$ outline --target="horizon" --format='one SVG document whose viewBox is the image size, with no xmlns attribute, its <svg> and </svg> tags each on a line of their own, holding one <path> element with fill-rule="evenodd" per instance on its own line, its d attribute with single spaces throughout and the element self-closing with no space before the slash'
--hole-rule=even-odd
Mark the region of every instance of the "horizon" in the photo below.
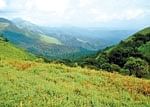
<svg viewBox="0 0 150 107">
<path fill-rule="evenodd" d="M 12 0 L 14 1 L 6 0 L 0 0 L 0 17 L 7 18 L 7 19 L 12 20 L 16 18 L 20 18 L 24 20 L 26 20 L 37 25 L 44 26 L 55 27 L 59 27 L 66 26 L 86 28 L 89 27 L 93 27 L 100 28 L 98 27 L 106 28 L 127 29 L 139 29 L 150 26 L 150 6 L 148 2 L 150 2 L 149 0 L 138 1 L 134 0 L 122 0 L 118 1 L 114 0 L 92 0 L 94 1 L 86 0 L 58 0 L 54 1 L 50 0 Z"/>
</svg>

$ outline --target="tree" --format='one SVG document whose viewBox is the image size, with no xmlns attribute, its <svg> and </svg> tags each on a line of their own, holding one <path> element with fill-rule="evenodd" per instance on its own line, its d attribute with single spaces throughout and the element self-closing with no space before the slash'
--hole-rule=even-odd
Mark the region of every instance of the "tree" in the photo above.
<svg viewBox="0 0 150 107">
<path fill-rule="evenodd" d="M 109 54 L 108 59 L 109 57 L 109 63 L 113 63 L 119 65 L 121 67 L 123 67 L 126 61 L 126 58 L 129 57 L 132 50 L 128 48 L 116 47 L 118 48 L 113 49 Z"/>
<path fill-rule="evenodd" d="M 106 63 L 105 63 L 101 65 L 101 69 L 103 69 L 109 72 L 112 72 L 111 65 L 112 64 Z"/>
<path fill-rule="evenodd" d="M 129 75 L 135 75 L 135 76 L 140 78 L 149 73 L 148 70 L 148 66 L 147 62 L 139 58 L 136 58 L 130 57 L 127 61 L 124 66 L 124 68 L 129 70 Z"/>
<path fill-rule="evenodd" d="M 114 71 L 120 72 L 121 69 L 120 66 L 119 66 L 115 64 L 111 64 L 111 70 Z"/>
</svg>

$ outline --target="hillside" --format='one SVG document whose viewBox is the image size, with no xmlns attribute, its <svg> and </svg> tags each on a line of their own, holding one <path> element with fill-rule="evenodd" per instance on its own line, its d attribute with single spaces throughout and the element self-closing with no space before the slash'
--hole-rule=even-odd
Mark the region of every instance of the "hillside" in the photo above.
<svg viewBox="0 0 150 107">
<path fill-rule="evenodd" d="M 27 51 L 32 53 L 38 56 L 43 57 L 49 60 L 58 59 L 69 59 L 71 60 L 79 58 L 83 56 L 89 55 L 89 54 L 93 53 L 93 50 L 88 50 L 86 47 L 88 46 L 82 47 L 82 45 L 78 46 L 75 44 L 80 44 L 77 42 L 73 40 L 75 40 L 74 38 L 66 37 L 65 40 L 68 40 L 64 43 L 60 38 L 56 38 L 55 36 L 51 36 L 54 34 L 48 34 L 43 31 L 42 28 L 36 25 L 26 21 L 17 19 L 12 21 L 2 18 L 0 18 L 0 34 L 2 34 L 11 42 L 19 47 L 26 49 Z M 72 43 L 68 45 L 67 43 Z"/>
<path fill-rule="evenodd" d="M 4 61 L 0 63 L 0 77 L 1 75 L 0 82 L 0 106 L 4 107 L 8 106 L 13 107 L 13 106 L 26 107 L 45 107 L 49 106 L 55 107 L 59 106 L 64 107 L 97 107 L 101 106 L 110 107 L 119 107 L 123 106 L 130 107 L 145 107 L 150 105 L 150 81 L 135 78 L 126 76 L 122 76 L 118 74 L 109 73 L 102 71 L 98 71 L 87 69 L 83 69 L 79 67 L 73 68 L 68 67 L 61 64 L 52 64 L 38 63 L 26 61 Z"/>
<path fill-rule="evenodd" d="M 132 62 L 132 65 L 134 61 L 135 61 L 134 65 L 137 66 L 132 68 L 142 69 L 144 68 L 138 68 L 141 64 L 139 65 L 135 65 L 135 64 L 139 63 L 143 63 L 143 65 L 147 65 L 149 68 L 150 64 L 150 28 L 146 28 L 134 34 L 128 38 L 123 41 L 122 41 L 117 45 L 110 47 L 107 48 L 100 52 L 96 54 L 98 55 L 88 57 L 79 62 L 80 65 L 82 66 L 86 66 L 94 68 L 104 69 L 111 72 L 116 71 L 127 74 L 129 73 L 131 68 L 127 68 L 126 70 L 126 65 L 130 63 L 127 62 L 130 62 L 129 59 L 132 59 L 132 61 L 130 64 L 130 66 Z M 149 77 L 150 77 L 150 71 L 146 66 L 146 69 L 148 69 L 146 74 L 142 74 Z M 133 71 L 135 71 L 134 69 Z M 130 73 L 129 75 L 131 75 Z M 142 70 L 141 71 L 142 73 Z"/>
<path fill-rule="evenodd" d="M 26 52 L 24 51 L 26 50 L 20 49 L 16 47 L 12 44 L 8 42 L 5 38 L 0 35 L 0 58 L 1 60 L 6 59 L 10 59 L 25 60 L 31 60 L 35 59 L 35 56 Z"/>
<path fill-rule="evenodd" d="M 93 54 L 94 52 L 98 50 L 117 43 L 128 35 L 133 33 L 133 30 L 112 30 L 106 29 L 104 30 L 100 28 L 88 28 L 68 27 L 42 27 L 25 20 L 17 18 L 13 20 L 3 19 L 5 18 L 0 18 L 0 34 L 2 34 L 11 42 L 19 47 L 26 49 L 27 51 L 39 56 L 43 57 L 49 60 L 53 60 L 57 59 L 62 60 L 66 59 L 69 60 L 75 60 L 82 57 Z"/>
<path fill-rule="evenodd" d="M 143 79 L 139 79 L 132 77 L 126 76 L 122 76 L 116 73 L 110 73 L 100 70 L 98 71 L 85 68 L 77 67 L 68 67 L 60 63 L 59 64 L 53 63 L 45 63 L 40 60 L 36 60 L 32 61 L 30 60 L 34 57 L 20 49 L 17 48 L 6 40 L 6 39 L 1 37 L 0 40 L 0 56 L 2 56 L 0 60 L 0 107 L 43 107 L 59 107 L 57 106 L 64 107 L 100 107 L 98 106 L 110 107 L 115 106 L 113 107 L 124 106 L 129 107 L 150 106 L 150 81 Z"/>
</svg>

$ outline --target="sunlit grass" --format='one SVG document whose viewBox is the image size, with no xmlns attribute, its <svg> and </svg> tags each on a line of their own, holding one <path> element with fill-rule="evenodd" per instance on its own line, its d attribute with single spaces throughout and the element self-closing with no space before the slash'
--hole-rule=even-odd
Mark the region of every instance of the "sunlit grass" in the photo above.
<svg viewBox="0 0 150 107">
<path fill-rule="evenodd" d="M 41 34 L 40 37 L 41 35 L 40 40 L 46 43 L 54 44 L 61 45 L 62 43 L 57 39 L 56 38 L 45 35 Z"/>
<path fill-rule="evenodd" d="M 18 59 L 23 60 L 21 59 L 25 60 L 30 59 L 34 59 L 35 58 L 34 55 L 32 55 L 28 53 L 21 49 L 16 48 L 16 47 L 11 44 L 7 42 L 4 42 L 0 40 L 0 59 Z"/>
<path fill-rule="evenodd" d="M 123 76 L 116 74 L 108 73 L 104 71 L 98 71 L 87 69 L 83 69 L 79 67 L 70 68 L 62 64 L 55 64 L 53 63 L 49 64 L 26 61 L 2 60 L 0 64 L 0 106 L 5 107 L 12 107 L 16 106 L 23 107 L 102 107 L 120 107 L 124 106 L 133 107 L 137 106 L 138 107 L 145 107 L 150 105 L 150 80 L 138 79 L 133 77 Z"/>
</svg>

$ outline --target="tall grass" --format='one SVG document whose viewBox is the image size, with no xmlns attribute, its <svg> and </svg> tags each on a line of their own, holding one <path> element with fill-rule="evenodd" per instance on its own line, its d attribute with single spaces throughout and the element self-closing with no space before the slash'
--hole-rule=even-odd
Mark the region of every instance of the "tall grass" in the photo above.
<svg viewBox="0 0 150 107">
<path fill-rule="evenodd" d="M 88 69 L 84 69 L 77 67 L 71 68 L 61 64 L 52 64 L 54 63 L 49 64 L 25 61 L 3 60 L 0 64 L 0 107 L 150 107 L 150 80 L 138 79 L 133 77 L 123 76 L 116 74 L 108 73 L 104 71 L 97 71 Z"/>
</svg>

